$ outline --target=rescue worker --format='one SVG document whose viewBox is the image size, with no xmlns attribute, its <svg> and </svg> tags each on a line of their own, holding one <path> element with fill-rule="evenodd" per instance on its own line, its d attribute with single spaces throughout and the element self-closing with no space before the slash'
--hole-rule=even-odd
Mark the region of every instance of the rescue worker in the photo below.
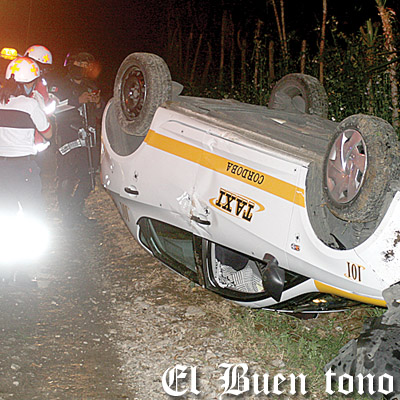
<svg viewBox="0 0 400 400">
<path fill-rule="evenodd" d="M 51 118 L 56 108 L 56 101 L 49 96 L 46 78 L 44 77 L 52 65 L 53 61 L 52 54 L 49 49 L 41 45 L 33 45 L 28 48 L 23 56 L 33 59 L 39 66 L 41 71 L 41 78 L 37 80 L 35 87 L 30 96 L 36 99 L 43 110 Z M 41 135 L 35 132 L 35 143 L 39 151 L 46 149 L 50 143 L 45 141 Z M 54 118 L 51 123 L 55 124 Z"/>
<path fill-rule="evenodd" d="M 44 211 L 42 200 L 40 170 L 35 160 L 36 149 L 34 143 L 35 128 L 47 141 L 52 135 L 52 129 L 47 117 L 35 99 L 29 97 L 40 77 L 40 68 L 32 59 L 25 57 L 19 57 L 10 62 L 6 70 L 5 79 L 0 88 L 0 211 L 16 213 L 21 208 L 25 214 L 32 214 L 36 216 Z"/>
<path fill-rule="evenodd" d="M 53 64 L 53 57 L 50 51 L 47 47 L 40 45 L 35 44 L 35 45 L 29 47 L 25 52 L 24 57 L 28 57 L 35 61 L 39 65 L 41 73 L 41 79 L 38 79 L 33 92 L 34 96 L 37 93 L 43 98 L 44 105 L 43 106 L 44 111 L 48 114 L 53 114 L 51 113 L 55 111 L 51 107 L 53 104 L 55 107 L 55 103 L 50 99 L 49 94 L 47 88 L 47 83 L 44 77 L 46 73 L 48 68 Z M 38 98 L 39 103 L 43 100 Z"/>
<path fill-rule="evenodd" d="M 46 67 L 44 66 L 48 66 L 52 65 L 53 59 L 52 54 L 48 48 L 42 45 L 33 45 L 28 48 L 23 56 L 28 57 L 34 59 L 39 66 L 42 67 L 41 70 L 42 73 L 45 73 Z"/>
<path fill-rule="evenodd" d="M 78 130 L 86 125 L 96 128 L 97 122 L 101 118 L 103 103 L 100 96 L 100 92 L 93 81 L 87 78 L 87 74 L 95 58 L 90 54 L 85 52 L 81 52 L 77 54 L 68 56 L 64 65 L 68 72 L 63 82 L 56 88 L 58 97 L 61 102 L 68 98 L 68 105 L 75 107 L 57 115 L 57 145 L 61 147 L 78 139 Z M 59 209 L 64 223 L 68 227 L 73 227 L 77 224 L 92 221 L 83 212 L 86 199 L 92 190 L 91 178 L 90 173 L 94 173 L 95 166 L 91 171 L 87 147 L 74 148 L 64 155 L 57 153 L 57 193 Z M 88 117 L 85 124 L 84 116 Z"/>
</svg>

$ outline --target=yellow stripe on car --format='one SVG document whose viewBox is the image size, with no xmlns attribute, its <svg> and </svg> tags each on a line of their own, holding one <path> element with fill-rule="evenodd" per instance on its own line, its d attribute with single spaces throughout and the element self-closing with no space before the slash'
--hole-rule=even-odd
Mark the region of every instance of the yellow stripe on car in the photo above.
<svg viewBox="0 0 400 400">
<path fill-rule="evenodd" d="M 148 145 L 187 160 L 198 164 L 204 167 L 233 178 L 245 183 L 253 186 L 286 200 L 305 208 L 305 199 L 304 190 L 296 186 L 266 174 L 212 153 L 188 144 L 157 133 L 153 130 L 149 130 L 145 140 Z"/>
<path fill-rule="evenodd" d="M 323 293 L 331 294 L 346 298 L 364 303 L 370 304 L 383 307 L 388 306 L 384 300 L 363 296 L 348 292 L 342 290 L 329 285 L 327 285 L 318 281 L 314 281 L 317 290 Z"/>
</svg>

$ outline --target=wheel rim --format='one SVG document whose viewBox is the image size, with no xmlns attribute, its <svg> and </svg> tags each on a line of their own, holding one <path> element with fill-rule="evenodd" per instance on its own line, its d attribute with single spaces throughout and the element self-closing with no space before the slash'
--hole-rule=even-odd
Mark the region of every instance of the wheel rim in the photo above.
<svg viewBox="0 0 400 400">
<path fill-rule="evenodd" d="M 301 113 L 306 113 L 306 102 L 301 91 L 296 87 L 294 86 L 287 89 L 286 94 L 288 97 L 287 102 L 292 105 L 290 106 L 295 110 Z"/>
<path fill-rule="evenodd" d="M 363 184 L 365 175 L 367 168 L 367 151 L 365 142 L 360 133 L 353 129 L 348 129 L 341 133 L 335 141 L 331 149 L 327 163 L 327 169 L 326 174 L 328 194 L 336 203 L 345 204 L 351 202 L 359 193 Z"/>
<path fill-rule="evenodd" d="M 142 72 L 137 66 L 133 66 L 126 71 L 122 79 L 121 97 L 121 101 L 122 109 L 124 114 L 128 120 L 133 120 L 138 117 L 143 107 L 146 97 L 146 85 L 144 77 Z"/>
<path fill-rule="evenodd" d="M 304 99 L 300 93 L 292 98 L 292 104 L 296 110 L 301 112 L 302 113 L 306 113 L 306 103 Z"/>
</svg>

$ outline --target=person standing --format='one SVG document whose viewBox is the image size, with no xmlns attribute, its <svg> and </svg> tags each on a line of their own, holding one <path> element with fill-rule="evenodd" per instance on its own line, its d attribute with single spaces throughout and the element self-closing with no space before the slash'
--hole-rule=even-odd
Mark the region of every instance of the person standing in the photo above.
<svg viewBox="0 0 400 400">
<path fill-rule="evenodd" d="M 66 144 L 76 141 L 79 137 L 78 132 L 80 128 L 96 127 L 98 121 L 101 117 L 103 106 L 100 93 L 93 80 L 88 79 L 88 73 L 95 60 L 91 54 L 83 52 L 73 55 L 68 55 L 65 64 L 67 71 L 66 77 L 56 89 L 60 101 L 68 100 L 68 105 L 74 108 L 61 113 L 57 116 L 57 144 L 61 147 Z M 83 212 L 86 199 L 92 190 L 91 174 L 93 174 L 96 166 L 91 165 L 88 155 L 88 149 L 84 147 L 77 147 L 63 155 L 61 153 L 57 154 L 57 193 L 59 209 L 66 226 L 73 227 L 77 224 L 88 222 L 90 218 L 86 217 Z"/>
<path fill-rule="evenodd" d="M 40 79 L 37 79 L 35 86 L 30 96 L 34 98 L 38 101 L 41 108 L 45 112 L 53 126 L 55 125 L 54 113 L 56 108 L 56 101 L 49 96 L 48 85 L 45 77 L 51 68 L 53 63 L 53 58 L 52 54 L 48 48 L 42 45 L 32 45 L 25 52 L 24 57 L 28 57 L 34 60 L 39 66 L 41 74 Z M 45 140 L 42 135 L 40 135 L 36 130 L 35 135 L 35 144 L 39 153 L 37 162 L 38 161 L 39 165 L 43 165 L 44 157 L 40 154 L 49 147 L 50 142 Z"/>
<path fill-rule="evenodd" d="M 33 45 L 28 48 L 25 53 L 23 57 L 28 57 L 32 59 L 39 65 L 41 73 L 41 78 L 37 80 L 33 93 L 38 93 L 43 98 L 39 100 L 39 104 L 43 100 L 43 107 L 42 107 L 47 114 L 51 114 L 52 109 L 51 108 L 52 104 L 56 104 L 50 99 L 48 91 L 47 84 L 45 77 L 47 71 L 51 66 L 53 62 L 53 58 L 51 53 L 47 47 L 40 45 Z"/>
<path fill-rule="evenodd" d="M 34 141 L 35 129 L 48 141 L 52 135 L 52 129 L 47 117 L 35 99 L 29 97 L 35 86 L 40 76 L 39 66 L 32 59 L 25 57 L 19 57 L 10 62 L 6 70 L 5 78 L 0 87 L 0 213 L 16 213 L 21 210 L 26 215 L 40 216 L 44 211 L 41 191 L 42 187 L 39 168 L 34 157 L 37 152 Z"/>
</svg>

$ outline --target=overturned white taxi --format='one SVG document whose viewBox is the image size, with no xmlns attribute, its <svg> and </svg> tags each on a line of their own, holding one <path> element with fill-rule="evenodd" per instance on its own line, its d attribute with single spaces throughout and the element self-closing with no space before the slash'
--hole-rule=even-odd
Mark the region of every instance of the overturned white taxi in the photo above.
<svg viewBox="0 0 400 400">
<path fill-rule="evenodd" d="M 389 123 L 373 116 L 353 115 L 338 124 L 327 119 L 327 97 L 323 88 L 315 78 L 300 74 L 290 74 L 276 84 L 267 108 L 233 101 L 180 96 L 181 85 L 171 81 L 169 69 L 161 57 L 146 53 L 132 53 L 121 64 L 115 81 L 114 94 L 104 112 L 102 134 L 101 177 L 103 185 L 111 195 L 129 229 L 140 244 L 167 266 L 206 288 L 243 305 L 295 312 L 315 312 L 326 311 L 356 302 L 386 306 L 382 291 L 400 281 L 400 187 L 398 183 L 399 150 L 395 132 Z"/>
</svg>

